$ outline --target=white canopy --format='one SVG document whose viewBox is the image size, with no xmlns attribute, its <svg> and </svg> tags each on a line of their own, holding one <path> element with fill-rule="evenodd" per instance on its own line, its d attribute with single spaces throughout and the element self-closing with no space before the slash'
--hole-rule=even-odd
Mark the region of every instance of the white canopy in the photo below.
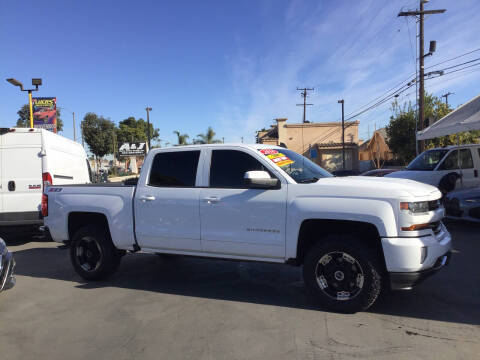
<svg viewBox="0 0 480 360">
<path fill-rule="evenodd" d="M 448 135 L 455 134 L 461 132 L 475 130 L 480 130 L 480 95 L 461 106 L 433 124 L 423 130 L 417 132 L 417 140 L 423 140 Z"/>
</svg>

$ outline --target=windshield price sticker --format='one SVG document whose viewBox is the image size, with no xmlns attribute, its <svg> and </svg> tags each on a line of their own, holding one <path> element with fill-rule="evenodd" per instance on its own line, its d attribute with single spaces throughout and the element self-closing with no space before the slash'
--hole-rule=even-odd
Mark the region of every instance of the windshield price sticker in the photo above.
<svg viewBox="0 0 480 360">
<path fill-rule="evenodd" d="M 262 153 L 273 162 L 280 167 L 293 163 L 295 162 L 289 158 L 276 150 L 270 149 L 263 149 L 259 151 Z"/>
</svg>

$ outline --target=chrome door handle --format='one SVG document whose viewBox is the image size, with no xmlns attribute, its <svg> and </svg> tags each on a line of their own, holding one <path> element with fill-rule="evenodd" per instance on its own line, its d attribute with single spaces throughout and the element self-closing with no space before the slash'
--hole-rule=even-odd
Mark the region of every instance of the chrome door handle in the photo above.
<svg viewBox="0 0 480 360">
<path fill-rule="evenodd" d="M 217 203 L 221 200 L 217 197 L 207 197 L 203 199 L 203 200 L 209 204 L 213 203 Z"/>
<path fill-rule="evenodd" d="M 154 201 L 155 199 L 155 197 L 150 195 L 145 195 L 147 196 L 141 196 L 139 199 L 143 202 L 150 201 Z"/>
</svg>

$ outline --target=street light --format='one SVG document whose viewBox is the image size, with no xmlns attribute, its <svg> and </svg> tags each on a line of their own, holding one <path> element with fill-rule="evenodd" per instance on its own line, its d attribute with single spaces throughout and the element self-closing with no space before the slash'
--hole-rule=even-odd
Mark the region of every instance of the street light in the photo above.
<svg viewBox="0 0 480 360">
<path fill-rule="evenodd" d="M 344 171 L 345 169 L 345 147 L 344 130 L 345 130 L 344 123 L 344 100 L 342 99 L 340 100 L 337 101 L 337 102 L 342 104 L 342 165 Z"/>
<path fill-rule="evenodd" d="M 29 103 L 30 117 L 29 115 L 30 123 L 30 128 L 33 128 L 33 114 L 32 95 L 32 91 L 38 91 L 38 87 L 43 84 L 42 83 L 42 79 L 40 78 L 33 78 L 32 81 L 32 85 L 35 86 L 35 89 L 25 89 L 23 88 L 23 84 L 19 81 L 13 78 L 9 78 L 8 77 L 7 82 L 11 83 L 12 85 L 20 87 L 21 92 L 22 91 L 27 91 L 29 96 Z"/>
</svg>

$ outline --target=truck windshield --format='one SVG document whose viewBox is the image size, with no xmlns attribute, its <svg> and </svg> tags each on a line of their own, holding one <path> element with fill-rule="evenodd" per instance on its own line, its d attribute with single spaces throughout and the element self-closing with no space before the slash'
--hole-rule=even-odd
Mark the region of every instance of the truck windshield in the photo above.
<svg viewBox="0 0 480 360">
<path fill-rule="evenodd" d="M 260 152 L 284 171 L 298 183 L 310 183 L 318 181 L 321 178 L 330 177 L 334 176 L 307 158 L 293 151 L 281 148 L 283 149 L 258 149 Z"/>
<path fill-rule="evenodd" d="M 430 150 L 426 151 L 419 155 L 407 166 L 406 170 L 425 171 L 433 171 L 438 164 L 446 154 L 449 151 L 446 149 L 439 149 L 435 150 Z"/>
</svg>

